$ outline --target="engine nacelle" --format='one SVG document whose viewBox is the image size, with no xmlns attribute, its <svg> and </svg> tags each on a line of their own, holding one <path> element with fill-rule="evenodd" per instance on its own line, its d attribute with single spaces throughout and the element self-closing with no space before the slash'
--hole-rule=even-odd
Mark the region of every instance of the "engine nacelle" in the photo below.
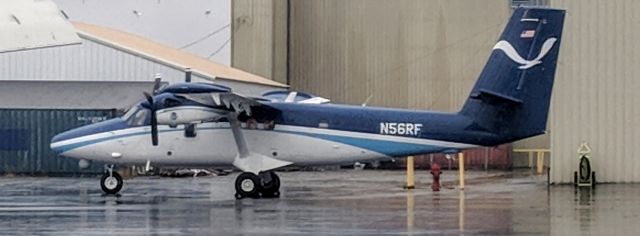
<svg viewBox="0 0 640 236">
<path fill-rule="evenodd" d="M 199 123 L 203 121 L 207 121 L 219 119 L 221 115 L 218 110 L 206 107 L 196 106 L 180 106 L 158 110 L 156 113 L 158 124 L 163 125 L 168 125 L 174 127 L 178 125 L 185 124 Z"/>
</svg>

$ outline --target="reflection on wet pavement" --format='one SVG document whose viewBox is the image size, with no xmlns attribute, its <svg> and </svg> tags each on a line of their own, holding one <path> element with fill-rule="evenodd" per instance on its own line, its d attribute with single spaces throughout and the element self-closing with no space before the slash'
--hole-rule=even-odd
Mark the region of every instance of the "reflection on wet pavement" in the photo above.
<svg viewBox="0 0 640 236">
<path fill-rule="evenodd" d="M 640 227 L 640 189 L 638 185 L 599 185 L 597 189 L 575 189 L 571 186 L 546 186 L 546 177 L 498 172 L 470 172 L 465 192 L 450 188 L 455 184 L 455 172 L 445 172 L 442 192 L 430 192 L 429 178 L 427 171 L 417 173 L 416 190 L 403 190 L 404 173 L 400 171 L 329 171 L 325 172 L 289 172 L 280 174 L 283 184 L 282 197 L 278 199 L 246 199 L 238 201 L 233 198 L 233 183 L 235 175 L 219 177 L 179 178 L 142 177 L 126 180 L 121 196 L 103 196 L 96 178 L 0 178 L 0 227 L 2 234 L 67 234 L 71 235 L 104 234 L 118 235 L 129 234 L 206 234 L 223 235 L 246 234 L 296 235 L 307 234 L 336 235 L 425 234 L 555 234 L 559 235 L 592 234 L 634 234 Z"/>
</svg>

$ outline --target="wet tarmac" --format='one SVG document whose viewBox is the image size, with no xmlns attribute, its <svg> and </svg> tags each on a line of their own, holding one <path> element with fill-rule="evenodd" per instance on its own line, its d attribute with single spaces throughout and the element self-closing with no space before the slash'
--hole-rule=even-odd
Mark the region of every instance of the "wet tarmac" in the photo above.
<svg viewBox="0 0 640 236">
<path fill-rule="evenodd" d="M 467 181 L 467 188 L 463 191 L 453 188 L 456 172 L 444 172 L 445 189 L 434 193 L 427 187 L 430 179 L 426 171 L 418 171 L 417 190 L 404 190 L 404 171 L 366 171 L 341 170 L 321 172 L 292 172 L 280 173 L 283 184 L 281 199 L 233 199 L 233 184 L 236 174 L 218 177 L 178 178 L 140 177 L 126 180 L 121 196 L 104 196 L 99 187 L 97 178 L 58 178 L 6 177 L 0 178 L 0 234 L 22 235 L 45 234 L 86 235 L 132 235 L 143 234 L 166 235 L 385 235 L 420 235 L 424 234 L 453 235 L 549 234 L 556 235 L 600 234 L 613 235 L 636 234 L 640 229 L 640 185 L 601 185 L 595 190 L 576 191 L 572 186 L 546 186 L 546 176 L 528 175 L 529 171 L 507 172 L 470 172 Z"/>
</svg>

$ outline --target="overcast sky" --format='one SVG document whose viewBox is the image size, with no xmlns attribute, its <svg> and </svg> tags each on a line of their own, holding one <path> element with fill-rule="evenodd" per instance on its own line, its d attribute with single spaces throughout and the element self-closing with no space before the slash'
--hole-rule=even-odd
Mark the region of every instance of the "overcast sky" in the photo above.
<svg viewBox="0 0 640 236">
<path fill-rule="evenodd" d="M 230 65 L 230 43 L 231 31 L 229 26 L 230 22 L 230 0 L 53 0 L 69 17 L 71 21 L 77 21 L 105 26 L 122 30 L 152 39 L 159 42 L 179 48 L 194 43 L 193 45 L 185 48 L 184 50 L 227 65 Z M 212 33 L 220 29 L 217 34 Z M 205 38 L 209 34 L 214 35 Z"/>
</svg>

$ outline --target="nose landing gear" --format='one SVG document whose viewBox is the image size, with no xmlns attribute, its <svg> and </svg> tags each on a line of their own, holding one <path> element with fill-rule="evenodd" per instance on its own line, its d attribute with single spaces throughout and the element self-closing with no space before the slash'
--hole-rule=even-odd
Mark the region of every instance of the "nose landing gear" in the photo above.
<svg viewBox="0 0 640 236">
<path fill-rule="evenodd" d="M 121 189 L 123 185 L 123 180 L 121 176 L 115 171 L 113 170 L 114 166 L 112 165 L 109 165 L 105 166 L 105 173 L 102 177 L 100 182 L 101 188 L 105 193 L 110 194 L 114 194 L 118 193 Z"/>
<path fill-rule="evenodd" d="M 248 197 L 255 198 L 272 198 L 279 197 L 280 193 L 279 191 L 280 183 L 280 179 L 274 172 L 270 171 L 268 172 L 263 172 L 258 175 L 252 174 L 254 173 L 244 172 L 237 177 L 235 183 L 236 194 L 235 195 L 236 199 L 240 199 Z"/>
</svg>

